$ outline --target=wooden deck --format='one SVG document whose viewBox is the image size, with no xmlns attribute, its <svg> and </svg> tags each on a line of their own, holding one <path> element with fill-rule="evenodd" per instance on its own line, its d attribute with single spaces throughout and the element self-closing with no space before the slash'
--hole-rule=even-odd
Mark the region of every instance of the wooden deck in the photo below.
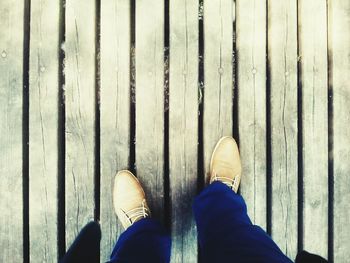
<svg viewBox="0 0 350 263">
<path fill-rule="evenodd" d="M 209 158 L 216 141 L 223 135 L 233 135 L 239 142 L 243 165 L 243 177 L 240 191 L 246 201 L 251 219 L 268 231 L 288 257 L 294 258 L 298 250 L 305 249 L 328 258 L 332 262 L 346 263 L 350 256 L 350 92 L 350 0 L 179 0 L 175 1 L 143 0 L 22 0 L 1 0 L 0 13 L 0 262 L 57 262 L 83 225 L 94 218 L 100 221 L 103 234 L 101 245 L 101 262 L 105 261 L 122 229 L 113 212 L 111 194 L 113 178 L 117 170 L 129 168 L 137 174 L 144 186 L 154 217 L 162 221 L 173 232 L 172 262 L 197 262 L 198 253 L 195 226 L 191 210 L 192 198 L 203 188 L 207 175 Z"/>
</svg>

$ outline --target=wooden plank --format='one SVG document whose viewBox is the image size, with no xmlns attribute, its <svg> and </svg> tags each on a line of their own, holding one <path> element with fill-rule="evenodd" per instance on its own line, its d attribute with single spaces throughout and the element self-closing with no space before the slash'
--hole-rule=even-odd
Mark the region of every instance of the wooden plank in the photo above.
<svg viewBox="0 0 350 263">
<path fill-rule="evenodd" d="M 81 1 L 66 0 L 66 42 L 65 46 L 66 54 L 65 74 L 66 78 L 66 89 L 65 93 L 66 109 L 66 179 L 65 183 L 66 187 L 65 191 L 66 197 L 66 242 L 67 248 L 84 225 L 94 217 L 94 178 L 95 158 L 94 154 L 95 118 L 95 1 L 91 0 Z"/>
<path fill-rule="evenodd" d="M 233 125 L 232 115 L 233 93 L 233 72 L 232 67 L 233 41 L 233 29 L 234 11 L 233 13 L 234 3 L 230 0 L 204 0 L 204 93 L 204 104 L 203 129 L 204 151 L 204 158 L 206 181 L 208 183 L 209 171 L 209 165 L 210 159 L 213 149 L 220 137 L 227 135 L 232 135 Z"/>
<path fill-rule="evenodd" d="M 109 257 L 117 238 L 123 229 L 114 213 L 112 194 L 113 181 L 117 170 L 127 169 L 129 164 L 130 132 L 130 31 L 130 1 L 118 0 L 107 0 L 101 2 L 101 101 L 101 125 L 100 129 L 101 133 L 101 211 L 100 215 L 102 232 L 101 249 L 101 262 L 106 262 Z"/>
<path fill-rule="evenodd" d="M 238 0 L 236 7 L 237 16 L 236 29 L 237 69 L 237 78 L 238 94 L 240 151 L 242 163 L 243 174 L 241 184 L 241 193 L 245 200 L 248 208 L 248 213 L 252 221 L 266 230 L 266 2 L 257 0 Z"/>
<path fill-rule="evenodd" d="M 197 191 L 197 158 L 198 136 L 198 1 L 193 1 L 181 0 L 179 1 L 170 1 L 170 35 L 169 100 L 169 160 L 171 203 L 172 227 L 172 262 L 197 262 L 197 235 L 192 213 L 192 201 Z"/>
<path fill-rule="evenodd" d="M 283 252 L 287 254 L 290 258 L 294 258 L 297 252 L 298 214 L 297 216 L 298 206 L 298 158 L 297 135 L 297 9 L 296 0 L 278 1 L 280 0 L 268 0 L 268 12 L 269 16 L 268 27 L 268 45 L 269 67 L 271 99 L 271 145 L 272 171 L 272 236 Z"/>
<path fill-rule="evenodd" d="M 137 174 L 144 188 L 153 216 L 158 219 L 163 220 L 164 196 L 164 189 L 163 185 L 164 175 L 164 77 L 164 2 L 155 0 L 140 0 L 136 2 L 136 110 L 136 162 Z"/>
<path fill-rule="evenodd" d="M 327 257 L 328 245 L 328 110 L 327 105 L 328 97 L 327 76 L 328 72 L 327 63 L 327 8 L 326 1 L 312 0 L 301 0 L 298 5 L 299 19 L 299 48 L 301 71 L 300 77 L 302 93 L 302 113 L 303 171 L 304 188 L 303 217 L 303 249 Z"/>
<path fill-rule="evenodd" d="M 34 0 L 31 2 L 30 63 L 30 81 L 29 140 L 29 189 L 30 255 L 31 262 L 56 262 L 58 257 L 57 245 L 57 207 L 58 147 L 58 101 L 59 77 L 59 1 L 52 1 Z"/>
<path fill-rule="evenodd" d="M 350 64 L 350 2 L 346 0 L 329 1 L 330 6 L 329 13 L 330 21 L 329 34 L 330 42 L 331 78 L 333 89 L 333 120 L 334 163 L 334 242 L 333 246 L 334 252 L 334 262 L 344 262 L 348 261 L 350 254 L 349 248 L 350 246 L 350 230 L 347 226 L 350 219 L 350 212 L 349 208 L 350 196 L 349 188 L 350 182 L 350 165 L 349 161 L 350 155 L 350 131 L 349 127 L 350 115 L 350 84 L 349 80 Z"/>
<path fill-rule="evenodd" d="M 1 249 L 0 258 L 1 262 L 23 262 L 23 229 L 22 225 L 23 221 L 22 178 L 22 106 L 23 83 L 22 79 L 23 69 L 23 33 L 24 3 L 11 0 L 3 0 L 0 6 L 0 28 L 1 32 L 0 43 L 0 124 L 0 145 L 1 149 L 0 160 L 0 172 L 1 176 L 0 185 L 0 208 L 1 212 L 0 221 L 0 245 Z"/>
</svg>

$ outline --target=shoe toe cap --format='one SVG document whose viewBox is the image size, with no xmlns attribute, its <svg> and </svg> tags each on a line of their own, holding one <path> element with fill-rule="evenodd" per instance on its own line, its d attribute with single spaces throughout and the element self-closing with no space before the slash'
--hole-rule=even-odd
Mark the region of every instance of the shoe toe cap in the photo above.
<svg viewBox="0 0 350 263">
<path fill-rule="evenodd" d="M 117 173 L 114 180 L 113 199 L 115 209 L 117 210 L 122 207 L 128 210 L 130 206 L 132 207 L 135 203 L 142 202 L 143 199 L 145 199 L 145 195 L 143 190 L 137 178 L 129 171 L 124 170 Z"/>
<path fill-rule="evenodd" d="M 227 159 L 231 160 L 234 159 L 239 158 L 239 153 L 237 144 L 235 140 L 231 137 L 227 136 L 228 137 L 223 137 L 219 142 L 217 146 L 215 155 L 220 159 Z"/>
</svg>

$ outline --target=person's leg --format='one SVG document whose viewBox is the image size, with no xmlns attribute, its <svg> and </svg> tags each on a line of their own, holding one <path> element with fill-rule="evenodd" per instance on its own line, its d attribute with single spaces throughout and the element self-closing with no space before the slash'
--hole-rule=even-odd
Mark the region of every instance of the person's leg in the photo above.
<svg viewBox="0 0 350 263">
<path fill-rule="evenodd" d="M 123 233 L 119 238 L 115 247 L 112 252 L 110 262 L 113 263 L 117 263 L 150 262 L 170 262 L 170 254 L 171 242 L 170 237 L 166 230 L 156 221 L 152 219 L 146 218 L 136 222 Z"/>
<path fill-rule="evenodd" d="M 115 178 L 113 194 L 113 200 L 115 212 L 126 230 L 120 237 L 111 255 L 110 263 L 121 263 L 148 262 L 161 263 L 170 261 L 170 251 L 171 245 L 170 236 L 164 228 L 156 221 L 150 218 L 150 210 L 147 204 L 145 194 L 138 179 L 129 171 L 119 171 Z"/>
<path fill-rule="evenodd" d="M 309 253 L 306 251 L 303 251 L 299 252 L 296 258 L 295 263 L 326 263 L 329 262 L 325 259 L 317 255 Z"/>
<path fill-rule="evenodd" d="M 278 262 L 293 262 L 286 257 L 268 235 L 259 227 L 252 224 L 247 214 L 247 210 L 243 198 L 221 182 L 214 182 L 204 190 L 195 200 L 193 208 L 198 230 L 198 236 L 202 258 L 204 262 L 265 262 L 269 263 Z"/>
<path fill-rule="evenodd" d="M 90 263 L 99 263 L 101 232 L 100 227 L 98 223 L 94 222 L 90 222 L 82 229 L 64 256 L 60 261 L 60 263 L 75 263 L 79 262 Z"/>
<path fill-rule="evenodd" d="M 247 209 L 243 198 L 237 193 L 240 182 L 242 171 L 238 147 L 235 141 L 232 137 L 223 137 L 218 142 L 213 152 L 210 163 L 210 185 L 195 199 L 194 206 L 194 213 L 197 224 L 198 234 L 202 257 L 204 262 L 266 262 L 270 263 L 277 262 L 291 262 L 280 250 L 268 235 L 259 227 L 252 224 L 247 214 Z"/>
</svg>

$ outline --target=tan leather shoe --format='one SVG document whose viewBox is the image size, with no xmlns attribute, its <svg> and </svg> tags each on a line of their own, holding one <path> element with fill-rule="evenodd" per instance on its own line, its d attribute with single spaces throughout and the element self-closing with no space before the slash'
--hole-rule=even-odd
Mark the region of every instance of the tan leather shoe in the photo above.
<svg viewBox="0 0 350 263">
<path fill-rule="evenodd" d="M 233 191 L 237 192 L 240 183 L 241 173 L 241 164 L 239 152 L 238 147 L 234 139 L 230 136 L 226 136 L 221 138 L 215 147 L 211 158 L 210 165 L 210 183 L 216 181 L 220 181 L 225 184 L 229 186 Z"/>
<path fill-rule="evenodd" d="M 116 213 L 124 228 L 126 229 L 139 220 L 145 218 L 150 217 L 150 210 L 147 205 L 146 201 L 145 194 L 139 181 L 129 170 L 123 170 L 118 172 L 116 176 L 115 175 L 113 194 L 113 200 L 115 212 Z"/>
</svg>

